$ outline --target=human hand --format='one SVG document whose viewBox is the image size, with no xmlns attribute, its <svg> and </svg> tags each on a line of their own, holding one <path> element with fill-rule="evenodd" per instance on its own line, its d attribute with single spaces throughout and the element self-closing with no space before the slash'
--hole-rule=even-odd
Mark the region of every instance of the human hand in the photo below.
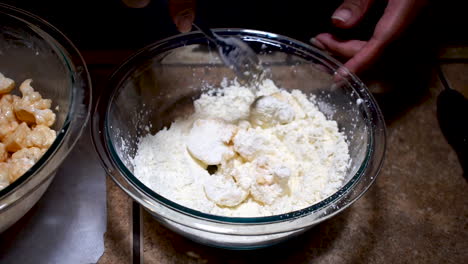
<svg viewBox="0 0 468 264">
<path fill-rule="evenodd" d="M 376 25 L 372 37 L 368 40 L 341 40 L 329 33 L 322 33 L 311 39 L 311 43 L 334 54 L 344 57 L 348 59 L 344 65 L 350 71 L 356 73 L 362 72 L 375 62 L 384 50 L 386 46 L 398 37 L 414 19 L 419 11 L 425 4 L 426 0 L 388 0 L 384 13 Z M 344 3 L 336 10 L 332 16 L 332 22 L 336 27 L 346 29 L 354 27 L 360 22 L 375 0 L 344 0 Z"/>
<path fill-rule="evenodd" d="M 192 24 L 195 18 L 195 8 L 196 0 L 169 0 L 168 7 L 169 5 L 169 13 L 178 30 L 183 33 L 190 32 L 192 28 Z"/>
</svg>

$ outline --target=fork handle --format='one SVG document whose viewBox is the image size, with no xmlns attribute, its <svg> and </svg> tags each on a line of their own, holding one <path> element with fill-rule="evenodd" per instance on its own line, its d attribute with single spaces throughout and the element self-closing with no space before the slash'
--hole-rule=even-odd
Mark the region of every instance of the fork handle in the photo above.
<svg viewBox="0 0 468 264">
<path fill-rule="evenodd" d="M 195 28 L 202 32 L 207 38 L 215 43 L 218 43 L 218 38 L 217 36 L 209 27 L 202 23 L 198 22 L 196 23 L 198 24 L 192 23 L 192 24 Z"/>
</svg>

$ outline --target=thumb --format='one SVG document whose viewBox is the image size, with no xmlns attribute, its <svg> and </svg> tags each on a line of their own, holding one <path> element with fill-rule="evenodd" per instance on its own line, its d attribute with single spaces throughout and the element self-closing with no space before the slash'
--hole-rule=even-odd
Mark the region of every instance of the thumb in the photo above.
<svg viewBox="0 0 468 264">
<path fill-rule="evenodd" d="M 332 16 L 332 21 L 337 27 L 342 28 L 350 28 L 356 25 L 362 19 L 374 0 L 344 0 L 343 4 L 338 7 Z"/>
<path fill-rule="evenodd" d="M 195 12 L 196 0 L 169 0 L 168 7 L 169 5 L 169 12 L 172 19 L 176 26 L 180 32 L 188 32 L 192 29 L 192 24 L 195 18 Z"/>
</svg>

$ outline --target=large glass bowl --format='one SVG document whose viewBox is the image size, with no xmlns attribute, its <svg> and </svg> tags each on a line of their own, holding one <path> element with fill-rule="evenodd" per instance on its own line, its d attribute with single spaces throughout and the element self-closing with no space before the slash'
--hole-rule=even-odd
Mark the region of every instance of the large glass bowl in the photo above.
<svg viewBox="0 0 468 264">
<path fill-rule="evenodd" d="M 192 110 L 192 102 L 200 96 L 202 87 L 219 85 L 223 78 L 234 78 L 233 72 L 220 61 L 215 49 L 204 36 L 197 32 L 172 37 L 149 46 L 138 52 L 117 69 L 111 78 L 106 92 L 100 97 L 92 122 L 94 142 L 107 172 L 120 187 L 158 220 L 171 229 L 189 238 L 202 243 L 219 247 L 241 249 L 262 247 L 274 244 L 301 233 L 318 223 L 333 216 L 349 206 L 367 190 L 376 178 L 383 161 L 386 139 L 385 126 L 380 110 L 365 85 L 352 74 L 340 69 L 342 65 L 316 48 L 286 37 L 266 32 L 238 29 L 221 29 L 216 32 L 224 36 L 235 36 L 244 40 L 258 53 L 263 64 L 277 85 L 288 90 L 297 89 L 316 96 L 319 108 L 327 117 L 337 121 L 340 129 L 346 135 L 352 161 L 343 186 L 335 193 L 324 200 L 305 209 L 284 214 L 265 217 L 225 217 L 207 214 L 188 208 L 169 200 L 148 188 L 133 175 L 132 159 L 136 153 L 138 138 L 149 133 L 153 134 L 171 123 L 175 118 Z"/>
<path fill-rule="evenodd" d="M 56 114 L 56 122 L 52 128 L 57 131 L 57 137 L 53 144 L 34 166 L 13 183 L 0 191 L 0 232 L 5 230 L 20 218 L 33 206 L 46 190 L 54 177 L 56 170 L 72 148 L 79 137 L 89 116 L 91 103 L 91 85 L 88 72 L 84 62 L 77 50 L 69 40 L 55 28 L 37 16 L 10 6 L 0 3 L 0 72 L 12 79 L 19 85 L 23 80 L 30 78 L 34 79 L 32 85 L 43 97 L 52 99 L 52 108 Z"/>
</svg>

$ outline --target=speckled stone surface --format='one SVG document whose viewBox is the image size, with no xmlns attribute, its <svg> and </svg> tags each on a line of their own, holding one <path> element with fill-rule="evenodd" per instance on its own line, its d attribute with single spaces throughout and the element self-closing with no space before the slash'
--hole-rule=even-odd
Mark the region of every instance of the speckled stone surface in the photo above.
<svg viewBox="0 0 468 264">
<path fill-rule="evenodd" d="M 468 98 L 468 64 L 458 63 L 450 63 L 452 64 L 447 64 L 441 65 L 441 68 L 452 88 L 460 92 L 467 98 Z"/>
<path fill-rule="evenodd" d="M 132 201 L 108 176 L 107 181 L 107 210 L 108 218 L 107 225 L 107 230 L 104 236 L 104 240 L 105 250 L 103 255 L 98 262 L 100 264 L 128 263 L 132 263 L 132 216 L 131 211 Z"/>
<path fill-rule="evenodd" d="M 207 247 L 188 240 L 162 226 L 145 211 L 142 215 L 142 237 L 141 254 L 143 263 L 465 263 L 468 259 L 468 184 L 462 174 L 462 170 L 455 153 L 447 143 L 440 130 L 436 116 L 436 98 L 443 87 L 434 73 L 427 87 L 410 105 L 387 121 L 388 143 L 384 166 L 374 185 L 362 198 L 342 213 L 320 224 L 299 237 L 270 248 L 254 251 L 230 251 Z M 99 263 L 129 263 L 131 246 L 125 236 L 130 236 L 131 229 L 129 225 L 130 217 L 129 200 L 114 184 L 108 184 L 109 228 L 106 237 L 106 251 Z M 454 87 L 467 93 L 466 71 L 467 65 L 443 68 Z M 398 101 L 381 103 L 387 105 L 398 104 Z"/>
</svg>

